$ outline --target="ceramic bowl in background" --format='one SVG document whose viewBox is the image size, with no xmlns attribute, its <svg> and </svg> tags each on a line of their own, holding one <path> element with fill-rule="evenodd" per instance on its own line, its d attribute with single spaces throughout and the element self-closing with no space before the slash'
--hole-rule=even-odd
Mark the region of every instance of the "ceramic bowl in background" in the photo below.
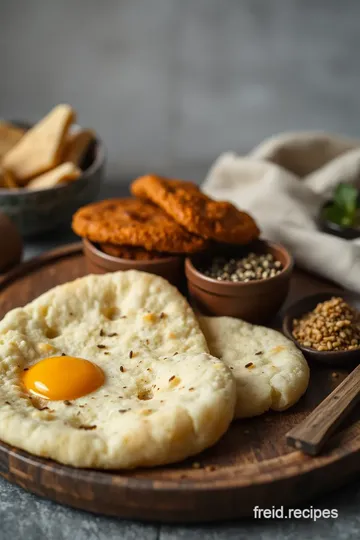
<svg viewBox="0 0 360 540">
<path fill-rule="evenodd" d="M 9 216 L 18 228 L 22 236 L 31 236 L 49 231 L 65 224 L 70 224 L 72 216 L 78 208 L 91 202 L 96 199 L 103 179 L 105 163 L 105 151 L 103 142 L 98 137 L 89 148 L 83 160 L 82 166 L 83 174 L 75 181 L 49 188 L 35 191 L 22 188 L 11 190 L 0 187 L 0 211 Z M 11 122 L 21 127 L 30 128 L 26 124 L 18 122 Z M 75 131 L 80 126 L 72 126 Z"/>
<path fill-rule="evenodd" d="M 326 209 L 333 204 L 333 201 L 327 201 L 322 207 L 320 211 L 319 219 L 319 223 L 321 230 L 327 233 L 349 240 L 354 239 L 360 237 L 360 227 L 345 227 L 338 224 L 326 218 L 325 213 Z"/>
<path fill-rule="evenodd" d="M 337 290 L 329 291 L 305 297 L 288 308 L 283 319 L 283 323 L 282 327 L 284 334 L 296 344 L 301 350 L 307 359 L 333 366 L 342 367 L 353 366 L 359 363 L 360 359 L 360 349 L 356 349 L 348 351 L 320 351 L 307 347 L 302 346 L 292 335 L 293 320 L 300 318 L 305 314 L 313 310 L 318 304 L 331 299 L 331 298 L 340 296 L 351 306 L 360 312 L 360 295 L 350 292 L 344 292 Z"/>
<path fill-rule="evenodd" d="M 209 260 L 220 253 L 215 252 L 196 254 L 186 259 L 185 270 L 189 294 L 195 305 L 202 313 L 217 316 L 230 316 L 240 318 L 252 323 L 262 323 L 274 317 L 284 302 L 288 293 L 293 265 L 293 259 L 289 252 L 281 245 L 263 240 L 259 240 L 246 247 L 231 246 L 229 253 L 235 258 L 244 256 L 250 252 L 261 253 L 270 253 L 283 264 L 283 270 L 274 277 L 256 281 L 242 282 L 218 281 L 203 274 L 200 270 Z"/>
<path fill-rule="evenodd" d="M 172 255 L 167 257 L 151 260 L 131 260 L 112 256 L 105 253 L 99 249 L 97 245 L 83 238 L 83 248 L 87 263 L 87 268 L 90 273 L 101 274 L 112 272 L 128 270 L 137 270 L 146 272 L 161 276 L 183 291 L 185 279 L 184 272 L 184 258 L 179 255 Z"/>
</svg>

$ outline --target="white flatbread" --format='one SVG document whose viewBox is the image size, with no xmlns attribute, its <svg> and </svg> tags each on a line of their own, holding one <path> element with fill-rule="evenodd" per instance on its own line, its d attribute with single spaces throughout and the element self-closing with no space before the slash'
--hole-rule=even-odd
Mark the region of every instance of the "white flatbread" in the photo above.
<svg viewBox="0 0 360 540">
<path fill-rule="evenodd" d="M 177 290 L 162 278 L 142 272 L 130 271 L 97 276 L 91 275 L 51 290 L 23 308 L 12 310 L 0 323 L 0 439 L 34 454 L 78 467 L 111 468 L 129 468 L 170 463 L 197 453 L 216 442 L 226 430 L 233 417 L 235 402 L 235 384 L 230 371 L 223 363 L 209 355 L 206 343 L 191 308 Z M 45 357 L 63 354 L 89 360 L 101 367 L 105 374 L 105 384 L 93 393 L 71 401 L 46 401 L 47 409 L 42 410 L 44 400 L 30 399 L 21 382 L 22 371 Z"/>
<path fill-rule="evenodd" d="M 257 416 L 271 409 L 278 411 L 284 410 L 295 404 L 307 389 L 309 378 L 309 369 L 306 361 L 300 350 L 288 339 L 280 333 L 274 330 L 260 326 L 256 326 L 235 318 L 225 317 L 200 317 L 198 319 L 202 330 L 206 338 L 211 354 L 221 359 L 231 370 L 236 382 L 237 392 L 237 399 L 235 417 L 242 418 Z"/>
</svg>

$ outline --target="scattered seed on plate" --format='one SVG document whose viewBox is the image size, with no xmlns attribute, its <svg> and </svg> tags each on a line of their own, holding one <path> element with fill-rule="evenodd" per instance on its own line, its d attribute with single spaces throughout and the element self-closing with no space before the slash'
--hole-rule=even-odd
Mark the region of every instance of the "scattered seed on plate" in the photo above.
<svg viewBox="0 0 360 540">
<path fill-rule="evenodd" d="M 200 271 L 209 277 L 218 281 L 247 282 L 251 281 L 268 279 L 277 275 L 283 270 L 283 266 L 281 262 L 275 259 L 272 254 L 258 254 L 251 252 L 246 256 L 238 259 L 232 258 L 228 258 L 220 256 L 213 259 L 208 267 L 204 268 L 200 268 Z"/>
</svg>

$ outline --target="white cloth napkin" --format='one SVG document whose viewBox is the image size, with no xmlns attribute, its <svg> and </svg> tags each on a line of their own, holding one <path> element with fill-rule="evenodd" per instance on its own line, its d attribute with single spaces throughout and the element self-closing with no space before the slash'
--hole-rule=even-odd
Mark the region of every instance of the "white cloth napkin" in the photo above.
<svg viewBox="0 0 360 540">
<path fill-rule="evenodd" d="M 323 133 L 310 133 L 302 132 L 277 135 L 267 140 L 245 157 L 230 153 L 222 154 L 212 166 L 202 187 L 204 192 L 216 199 L 229 201 L 252 214 L 260 226 L 263 237 L 282 243 L 290 250 L 299 266 L 318 274 L 360 294 L 360 239 L 349 241 L 321 232 L 317 225 L 318 213 L 323 203 L 330 198 L 334 189 L 339 182 L 348 182 L 360 188 L 360 141 Z"/>
</svg>

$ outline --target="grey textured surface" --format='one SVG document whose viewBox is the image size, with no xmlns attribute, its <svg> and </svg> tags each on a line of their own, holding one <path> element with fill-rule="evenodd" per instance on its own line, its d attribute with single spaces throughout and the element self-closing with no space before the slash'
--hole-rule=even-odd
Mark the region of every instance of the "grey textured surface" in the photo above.
<svg viewBox="0 0 360 540">
<path fill-rule="evenodd" d="M 269 135 L 282 130 L 323 129 L 359 136 L 360 112 L 359 28 L 360 4 L 358 0 L 196 0 L 61 0 L 0 0 L 0 71 L 0 113 L 3 117 L 36 120 L 58 102 L 68 101 L 78 110 L 80 123 L 96 128 L 103 137 L 109 152 L 108 184 L 103 189 L 102 196 L 121 194 L 130 177 L 149 170 L 201 180 L 212 161 L 224 150 L 246 151 Z M 259 538 L 303 539 L 309 537 L 344 540 L 360 538 L 360 488 L 358 483 L 312 503 L 314 507 L 339 508 L 339 520 L 299 521 L 270 521 L 185 527 L 145 525 L 86 514 L 43 501 L 0 479 L 0 539 L 28 540 L 157 539 L 165 540 L 205 538 L 213 540 Z M 26 258 L 75 238 L 67 231 L 45 236 L 27 243 Z"/>
<path fill-rule="evenodd" d="M 360 501 L 360 488 L 349 487 L 312 503 L 315 508 L 335 508 L 339 510 L 338 520 L 328 519 L 320 519 L 315 522 L 308 520 L 268 520 L 256 521 L 246 520 L 236 523 L 220 523 L 216 524 L 184 526 L 145 524 L 93 515 L 61 506 L 26 493 L 20 488 L 8 484 L 0 478 L 0 540 L 113 540 L 118 539 L 137 540 L 245 540 L 253 538 L 264 540 L 276 539 L 293 540 L 304 540 L 309 537 L 318 540 L 355 540 L 359 539 L 360 523 L 359 509 Z"/>
</svg>

